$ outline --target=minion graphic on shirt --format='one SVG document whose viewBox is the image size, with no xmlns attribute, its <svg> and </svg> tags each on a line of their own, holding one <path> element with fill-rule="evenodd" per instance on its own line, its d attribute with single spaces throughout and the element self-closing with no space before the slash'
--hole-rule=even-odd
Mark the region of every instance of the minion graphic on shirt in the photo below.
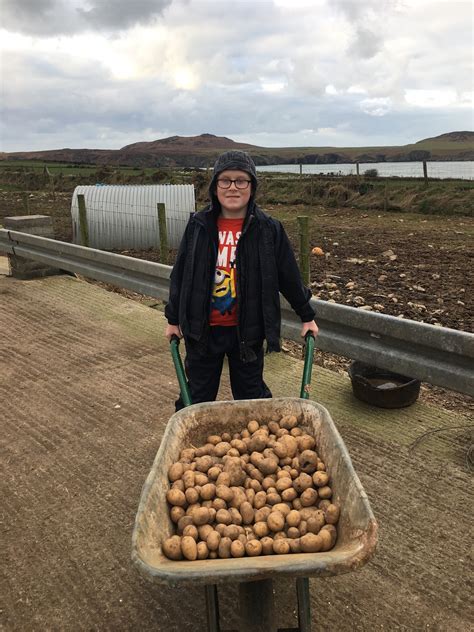
<svg viewBox="0 0 474 632">
<path fill-rule="evenodd" d="M 236 302 L 235 280 L 233 267 L 232 266 L 229 273 L 225 269 L 216 268 L 214 282 L 214 287 L 212 295 L 211 308 L 218 311 L 223 316 L 226 314 L 231 314 Z"/>
</svg>

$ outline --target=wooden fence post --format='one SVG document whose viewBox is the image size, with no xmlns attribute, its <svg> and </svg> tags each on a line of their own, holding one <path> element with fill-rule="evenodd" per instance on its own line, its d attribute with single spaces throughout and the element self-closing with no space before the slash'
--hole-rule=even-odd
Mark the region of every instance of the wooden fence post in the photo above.
<svg viewBox="0 0 474 632">
<path fill-rule="evenodd" d="M 30 215 L 30 211 L 29 198 L 28 194 L 25 190 L 22 195 L 23 199 L 23 203 L 24 211 L 26 215 Z"/>
<path fill-rule="evenodd" d="M 302 174 L 302 164 L 299 164 L 299 173 L 301 177 Z"/>
<path fill-rule="evenodd" d="M 308 216 L 298 216 L 297 218 L 299 226 L 300 238 L 299 263 L 302 280 L 305 285 L 309 285 L 310 278 L 309 269 L 309 239 Z"/>
<path fill-rule="evenodd" d="M 360 167 L 359 162 L 356 162 L 356 172 L 357 176 L 360 176 Z"/>
<path fill-rule="evenodd" d="M 166 212 L 164 203 L 157 203 L 157 207 L 159 228 L 160 254 L 160 262 L 167 265 L 168 264 L 169 256 L 168 239 L 166 221 Z"/>
<path fill-rule="evenodd" d="M 425 185 L 428 185 L 428 177 L 427 166 L 427 162 L 425 161 L 423 161 L 423 169 L 424 181 Z"/>
<path fill-rule="evenodd" d="M 79 193 L 77 196 L 78 201 L 79 215 L 79 219 L 81 239 L 81 244 L 84 246 L 89 247 L 89 232 L 88 227 L 87 212 L 84 195 Z"/>
</svg>

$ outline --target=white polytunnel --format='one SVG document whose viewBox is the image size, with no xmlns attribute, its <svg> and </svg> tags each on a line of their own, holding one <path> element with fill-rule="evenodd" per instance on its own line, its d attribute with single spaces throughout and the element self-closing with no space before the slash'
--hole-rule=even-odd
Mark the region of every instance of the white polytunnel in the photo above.
<svg viewBox="0 0 474 632">
<path fill-rule="evenodd" d="M 84 195 L 89 243 L 90 247 L 100 249 L 140 249 L 159 248 L 159 228 L 157 203 L 164 203 L 165 207 L 169 248 L 177 248 L 190 216 L 195 210 L 195 194 L 193 185 L 82 185 L 75 188 L 72 199 L 71 210 L 74 243 L 82 244 L 79 214 L 78 194 Z"/>
</svg>

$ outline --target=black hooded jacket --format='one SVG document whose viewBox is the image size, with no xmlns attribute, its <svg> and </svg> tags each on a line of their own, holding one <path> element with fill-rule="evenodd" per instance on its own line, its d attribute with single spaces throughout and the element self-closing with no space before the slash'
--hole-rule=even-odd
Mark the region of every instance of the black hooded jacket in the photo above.
<svg viewBox="0 0 474 632">
<path fill-rule="evenodd" d="M 311 293 L 303 284 L 292 247 L 281 223 L 263 212 L 255 203 L 252 195 L 236 252 L 238 328 L 241 356 L 244 361 L 254 359 L 253 345 L 267 341 L 267 352 L 280 351 L 280 336 L 281 318 L 279 292 L 283 294 L 303 323 L 315 318 L 315 313 L 310 305 Z M 209 321 L 212 290 L 218 250 L 217 219 L 221 208 L 211 189 L 211 204 L 202 211 L 195 213 L 188 222 L 171 275 L 169 301 L 165 309 L 165 316 L 170 324 L 179 325 L 187 343 L 195 344 L 205 354 L 210 326 Z"/>
</svg>

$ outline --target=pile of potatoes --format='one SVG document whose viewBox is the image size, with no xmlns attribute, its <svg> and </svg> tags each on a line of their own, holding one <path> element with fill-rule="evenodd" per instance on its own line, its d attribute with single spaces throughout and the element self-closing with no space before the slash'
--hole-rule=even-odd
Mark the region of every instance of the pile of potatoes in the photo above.
<svg viewBox="0 0 474 632">
<path fill-rule="evenodd" d="M 298 425 L 298 419 L 295 415 L 276 416 L 264 425 L 253 419 L 241 433 L 208 436 L 205 446 L 185 448 L 181 451 L 179 461 L 171 465 L 168 472 L 170 484 L 166 497 L 170 507 L 170 517 L 178 532 L 164 541 L 162 547 L 165 556 L 173 560 L 196 560 L 277 554 L 328 551 L 334 546 L 337 536 L 336 526 L 341 508 L 331 502 L 332 492 L 329 475 L 316 450 L 314 438 Z"/>
</svg>

